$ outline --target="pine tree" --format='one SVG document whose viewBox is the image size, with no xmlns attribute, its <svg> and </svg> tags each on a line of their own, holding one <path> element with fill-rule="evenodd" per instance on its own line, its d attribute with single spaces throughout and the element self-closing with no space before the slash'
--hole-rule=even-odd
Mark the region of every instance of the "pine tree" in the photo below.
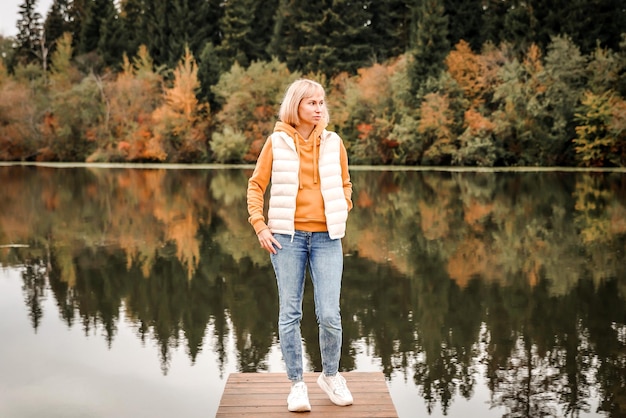
<svg viewBox="0 0 626 418">
<path fill-rule="evenodd" d="M 423 84 L 430 77 L 438 77 L 444 66 L 443 62 L 450 49 L 447 37 L 448 20 L 444 12 L 443 0 L 423 0 L 418 6 L 414 6 L 413 12 L 415 17 L 413 37 L 414 41 L 413 54 L 413 62 L 410 69 L 411 90 L 413 94 L 418 94 Z"/>
<path fill-rule="evenodd" d="M 216 29 L 216 21 L 211 21 L 211 3 L 203 0 L 180 0 L 172 2 L 173 10 L 168 23 L 171 34 L 169 38 L 169 49 L 171 55 L 168 60 L 168 63 L 173 66 L 186 54 L 186 48 L 188 48 L 194 57 L 198 56 L 209 39 L 212 31 Z"/>
<path fill-rule="evenodd" d="M 128 56 L 132 56 L 136 54 L 141 44 L 146 42 L 144 30 L 146 25 L 144 9 L 145 5 L 145 0 L 122 0 L 120 4 L 120 19 L 125 41 L 125 51 Z"/>
<path fill-rule="evenodd" d="M 310 54 L 304 63 L 303 70 L 313 72 L 321 72 L 329 78 L 341 72 L 346 72 L 355 74 L 357 69 L 363 67 L 371 65 L 375 54 L 372 47 L 373 33 L 371 27 L 371 15 L 368 9 L 368 1 L 334 0 L 329 8 L 323 12 L 319 32 L 322 36 L 317 39 L 313 37 L 309 45 L 301 51 L 306 55 L 310 50 Z"/>
<path fill-rule="evenodd" d="M 113 0 L 90 0 L 87 4 L 86 14 L 84 23 L 81 29 L 81 35 L 79 47 L 79 51 L 84 54 L 96 51 L 100 40 L 103 23 L 111 14 L 110 10 L 115 7 Z"/>
<path fill-rule="evenodd" d="M 175 60 L 171 59 L 172 54 L 170 53 L 168 33 L 169 33 L 169 24 L 168 17 L 173 13 L 173 8 L 170 1 L 164 0 L 154 0 L 146 2 L 144 11 L 145 17 L 145 27 L 144 29 L 148 51 L 157 66 L 167 64 L 174 65 Z"/>
<path fill-rule="evenodd" d="M 69 19 L 69 25 L 72 36 L 74 50 L 74 54 L 77 53 L 81 44 L 81 38 L 83 31 L 83 27 L 87 19 L 88 10 L 89 4 L 94 0 L 69 0 L 69 7 L 68 11 Z"/>
<path fill-rule="evenodd" d="M 222 35 L 222 41 L 216 49 L 223 68 L 228 69 L 235 62 L 242 66 L 246 67 L 255 61 L 266 61 L 270 60 L 269 45 L 274 25 L 274 18 L 278 0 L 260 2 L 253 0 L 233 0 L 226 3 L 223 14 L 219 22 L 219 30 Z"/>
<path fill-rule="evenodd" d="M 480 32 L 483 25 L 483 10 L 481 2 L 474 0 L 444 0 L 446 14 L 449 20 L 448 24 L 449 40 L 450 45 L 456 45 L 460 40 L 464 40 L 469 43 L 473 50 L 480 50 L 484 42 Z"/>
<path fill-rule="evenodd" d="M 368 8 L 369 1 L 328 0 L 315 2 L 300 0 L 289 1 L 281 0 L 275 20 L 275 28 L 270 47 L 270 53 L 286 63 L 291 71 L 321 72 L 329 76 L 345 71 L 354 72 L 358 68 L 373 60 L 374 54 L 372 47 L 374 36 L 371 27 L 371 14 Z"/>
<path fill-rule="evenodd" d="M 123 27 L 116 8 L 113 2 L 106 4 L 105 14 L 101 22 L 100 34 L 97 46 L 98 54 L 102 57 L 105 64 L 111 66 L 121 63 L 123 52 L 128 49 L 125 40 L 123 32 Z"/>
<path fill-rule="evenodd" d="M 367 9 L 369 11 L 370 19 L 369 26 L 372 32 L 372 52 L 375 58 L 378 62 L 382 62 L 390 58 L 396 57 L 404 53 L 409 49 L 410 29 L 410 16 L 408 6 L 406 0 L 391 0 L 386 2 L 378 1 L 374 1 L 368 2 Z"/>
<path fill-rule="evenodd" d="M 483 0 L 482 9 L 482 23 L 480 33 L 480 39 L 484 42 L 490 42 L 496 45 L 500 44 L 503 40 L 503 36 L 505 25 L 505 19 L 507 11 L 510 9 L 511 0 Z"/>
<path fill-rule="evenodd" d="M 16 37 L 17 45 L 15 57 L 19 63 L 28 63 L 34 61 L 41 56 L 40 51 L 42 47 L 43 34 L 42 25 L 42 17 L 36 10 L 37 0 L 25 0 L 19 7 L 19 13 L 20 17 L 17 22 L 18 33 Z"/>
<path fill-rule="evenodd" d="M 46 16 L 44 24 L 44 31 L 46 38 L 46 45 L 52 54 L 56 48 L 56 44 L 66 31 L 71 33 L 70 17 L 69 14 L 69 5 L 68 0 L 54 0 Z"/>
</svg>

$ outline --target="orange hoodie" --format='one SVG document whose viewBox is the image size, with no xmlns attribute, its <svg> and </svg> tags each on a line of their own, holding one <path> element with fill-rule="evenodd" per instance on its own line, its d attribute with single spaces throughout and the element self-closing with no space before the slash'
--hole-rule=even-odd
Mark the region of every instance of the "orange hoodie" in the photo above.
<svg viewBox="0 0 626 418">
<path fill-rule="evenodd" d="M 324 126 L 316 126 L 307 139 L 302 138 L 295 128 L 288 124 L 278 121 L 275 126 L 274 132 L 284 132 L 293 138 L 300 159 L 299 170 L 299 187 L 296 199 L 296 208 L 294 224 L 296 230 L 311 232 L 322 232 L 327 230 L 326 219 L 324 211 L 324 203 L 320 187 L 318 168 L 319 150 Z M 271 179 L 273 157 L 271 137 L 265 143 L 257 161 L 255 169 L 248 183 L 247 198 L 249 217 L 248 219 L 257 234 L 263 230 L 268 228 L 264 214 L 264 196 Z M 349 209 L 353 209 L 351 200 L 352 188 L 348 168 L 348 162 L 346 150 L 342 142 L 340 160 L 342 174 L 344 193 Z"/>
</svg>

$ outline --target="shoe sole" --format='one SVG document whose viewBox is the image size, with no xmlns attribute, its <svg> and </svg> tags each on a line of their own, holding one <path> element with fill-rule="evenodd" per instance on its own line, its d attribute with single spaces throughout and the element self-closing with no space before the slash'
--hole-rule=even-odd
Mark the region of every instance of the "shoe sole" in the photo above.
<svg viewBox="0 0 626 418">
<path fill-rule="evenodd" d="M 321 374 L 317 381 L 318 386 L 326 393 L 329 398 L 335 405 L 340 406 L 348 406 L 353 404 L 353 401 L 346 401 L 338 399 L 333 392 L 330 387 L 324 380 L 322 375 Z"/>
<path fill-rule="evenodd" d="M 292 409 L 288 408 L 289 411 L 292 412 L 310 412 L 311 410 L 311 409 L 310 405 L 302 405 L 300 406 Z"/>
</svg>

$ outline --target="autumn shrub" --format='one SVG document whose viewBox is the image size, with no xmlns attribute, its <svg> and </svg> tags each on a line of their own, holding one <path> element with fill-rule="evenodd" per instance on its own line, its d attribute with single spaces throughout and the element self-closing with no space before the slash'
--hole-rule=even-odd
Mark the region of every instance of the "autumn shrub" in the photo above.
<svg viewBox="0 0 626 418">
<path fill-rule="evenodd" d="M 109 134 L 99 142 L 97 151 L 88 158 L 89 161 L 108 161 L 151 160 L 162 161 L 165 157 L 165 152 L 157 153 L 158 158 L 148 152 L 148 159 L 144 153 L 149 149 L 153 149 L 146 141 L 152 141 L 152 112 L 163 102 L 162 89 L 162 76 L 156 72 L 151 58 L 145 46 L 141 46 L 137 55 L 132 62 L 124 55 L 122 71 L 112 80 L 105 83 L 104 92 L 108 106 L 108 122 L 106 128 Z"/>
<path fill-rule="evenodd" d="M 65 91 L 56 92 L 52 95 L 47 133 L 49 144 L 42 154 L 42 159 L 50 160 L 78 162 L 85 161 L 90 154 L 97 148 L 97 141 L 101 124 L 106 114 L 98 79 L 93 75 L 83 79 L 80 83 Z"/>
<path fill-rule="evenodd" d="M 211 149 L 214 160 L 219 163 L 237 163 L 243 161 L 245 156 L 249 150 L 249 146 L 245 135 L 241 132 L 236 131 L 229 126 L 225 126 L 222 132 L 213 132 L 211 142 Z"/>
<path fill-rule="evenodd" d="M 33 92 L 28 86 L 7 77 L 3 77 L 0 81 L 0 132 L 0 160 L 8 161 L 25 160 L 33 159 L 39 149 L 39 128 L 35 103 Z"/>
<path fill-rule="evenodd" d="M 222 74 L 219 81 L 212 89 L 216 99 L 221 105 L 221 109 L 215 117 L 217 123 L 216 131 L 224 133 L 224 129 L 228 126 L 235 132 L 240 132 L 244 134 L 247 140 L 248 150 L 242 159 L 249 162 L 255 161 L 265 140 L 273 131 L 281 101 L 286 89 L 291 82 L 300 77 L 300 73 L 291 73 L 285 64 L 275 59 L 269 62 L 260 61 L 252 63 L 247 69 L 235 63 L 228 72 Z"/>
</svg>

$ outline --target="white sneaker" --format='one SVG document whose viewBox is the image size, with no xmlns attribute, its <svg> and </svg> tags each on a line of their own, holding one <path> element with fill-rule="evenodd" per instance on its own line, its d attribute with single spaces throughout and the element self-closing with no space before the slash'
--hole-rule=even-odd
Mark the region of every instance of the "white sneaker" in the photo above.
<svg viewBox="0 0 626 418">
<path fill-rule="evenodd" d="M 302 381 L 292 385 L 290 393 L 287 399 L 288 406 L 288 410 L 292 412 L 304 412 L 311 411 L 311 406 L 308 397 L 307 385 Z"/>
<path fill-rule="evenodd" d="M 329 397 L 333 403 L 339 406 L 347 406 L 353 404 L 353 397 L 346 384 L 346 380 L 338 373 L 334 376 L 326 376 L 323 372 L 318 378 L 317 382 L 320 387 Z"/>
</svg>

